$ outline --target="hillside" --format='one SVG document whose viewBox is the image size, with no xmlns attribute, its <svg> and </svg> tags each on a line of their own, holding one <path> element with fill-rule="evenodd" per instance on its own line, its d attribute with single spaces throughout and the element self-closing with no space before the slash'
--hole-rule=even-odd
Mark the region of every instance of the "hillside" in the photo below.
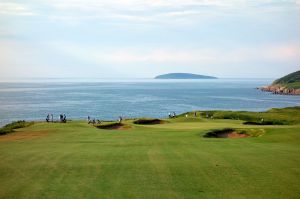
<svg viewBox="0 0 300 199">
<path fill-rule="evenodd" d="M 279 85 L 277 84 L 283 85 L 289 88 L 299 89 L 300 87 L 300 71 L 299 71 L 292 73 L 285 76 L 281 78 L 274 81 L 273 84 L 274 85 Z"/>
<path fill-rule="evenodd" d="M 296 72 L 289 74 L 283 77 L 276 80 L 272 83 L 272 85 L 262 87 L 261 90 L 264 91 L 271 92 L 275 94 L 281 94 L 296 95 L 300 95 L 300 71 L 296 71 Z"/>
<path fill-rule="evenodd" d="M 155 79 L 217 79 L 216 77 L 210 76 L 201 75 L 188 73 L 170 73 L 161 75 L 155 77 Z"/>
</svg>

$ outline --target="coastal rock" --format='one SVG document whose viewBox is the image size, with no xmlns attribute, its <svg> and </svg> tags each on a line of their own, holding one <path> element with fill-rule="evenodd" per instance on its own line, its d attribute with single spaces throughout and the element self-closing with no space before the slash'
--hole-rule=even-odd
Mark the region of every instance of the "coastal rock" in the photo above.
<svg viewBox="0 0 300 199">
<path fill-rule="evenodd" d="M 300 95 L 300 89 L 287 88 L 287 87 L 281 85 L 275 84 L 276 85 L 264 86 L 259 89 L 266 92 L 272 92 L 273 94 L 290 95 Z"/>
</svg>

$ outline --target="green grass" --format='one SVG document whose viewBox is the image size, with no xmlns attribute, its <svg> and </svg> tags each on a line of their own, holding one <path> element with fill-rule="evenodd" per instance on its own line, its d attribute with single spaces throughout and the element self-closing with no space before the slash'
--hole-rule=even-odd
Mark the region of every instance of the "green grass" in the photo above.
<svg viewBox="0 0 300 199">
<path fill-rule="evenodd" d="M 292 83 L 284 84 L 287 88 L 292 89 L 299 89 L 300 87 L 300 81 Z"/>
<path fill-rule="evenodd" d="M 206 114 L 210 115 L 208 116 L 213 116 L 213 118 L 218 119 L 242 120 L 248 122 L 255 122 L 265 124 L 283 125 L 300 123 L 300 107 L 288 107 L 290 108 L 279 109 L 275 109 L 275 108 L 265 112 L 256 112 L 234 111 L 203 111 L 199 113 L 203 116 L 201 117 L 206 117 Z M 190 115 L 194 114 L 191 111 Z M 263 122 L 261 121 L 263 118 Z"/>
<path fill-rule="evenodd" d="M 189 198 L 287 198 L 300 198 L 300 135 L 299 108 L 290 108 L 285 110 L 274 109 L 266 113 L 256 113 L 259 118 L 262 114 L 270 119 L 293 121 L 293 125 L 243 125 L 243 120 L 194 118 L 191 112 L 188 118 L 182 117 L 167 120 L 167 123 L 155 125 L 135 125 L 132 120 L 127 120 L 122 123 L 132 127 L 127 130 L 111 130 L 99 129 L 82 121 L 74 121 L 66 123 L 51 123 L 37 122 L 33 125 L 4 136 L 0 136 L 0 177 L 1 183 L 0 198 L 119 198 L 156 198 L 160 199 Z M 203 136 L 207 131 L 226 128 L 243 129 L 252 132 L 264 132 L 263 136 L 235 139 L 205 138 Z M 242 113 L 252 118 L 255 113 Z"/>
<path fill-rule="evenodd" d="M 277 85 L 276 84 L 287 86 L 285 87 L 292 89 L 290 88 L 299 89 L 300 87 L 300 71 L 296 71 L 296 72 L 289 74 L 281 78 L 274 81 L 273 84 L 273 85 Z"/>
</svg>

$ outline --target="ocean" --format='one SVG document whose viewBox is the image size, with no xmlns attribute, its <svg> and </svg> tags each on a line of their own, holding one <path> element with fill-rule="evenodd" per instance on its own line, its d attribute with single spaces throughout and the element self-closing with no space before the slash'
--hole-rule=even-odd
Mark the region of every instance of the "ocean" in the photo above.
<svg viewBox="0 0 300 199">
<path fill-rule="evenodd" d="M 21 120 L 45 120 L 48 113 L 54 114 L 54 119 L 58 119 L 60 113 L 66 114 L 68 119 L 86 119 L 88 116 L 102 120 L 116 120 L 120 116 L 125 118 L 146 117 L 167 117 L 169 112 L 175 112 L 179 114 L 187 111 L 200 110 L 234 110 L 257 111 L 264 111 L 274 107 L 300 106 L 300 96 L 275 95 L 257 90 L 256 87 L 270 84 L 274 80 L 270 79 L 226 79 L 204 80 L 165 80 L 143 79 L 125 79 L 121 80 L 103 79 L 84 80 L 70 79 L 48 79 L 44 80 L 38 79 L 38 80 L 18 82 L 0 82 L 0 126 L 12 121 Z"/>
</svg>

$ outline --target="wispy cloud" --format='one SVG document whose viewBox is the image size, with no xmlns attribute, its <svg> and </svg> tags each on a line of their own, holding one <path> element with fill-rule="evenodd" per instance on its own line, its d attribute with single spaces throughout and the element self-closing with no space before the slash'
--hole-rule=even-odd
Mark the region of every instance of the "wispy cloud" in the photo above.
<svg viewBox="0 0 300 199">
<path fill-rule="evenodd" d="M 89 0 L 85 1 L 75 0 L 44 0 L 46 5 L 53 8 L 58 11 L 63 11 L 63 16 L 58 16 L 59 12 L 55 14 L 57 16 L 51 18 L 57 19 L 60 17 L 69 18 L 74 22 L 75 17 L 69 17 L 75 14 L 76 15 L 83 15 L 82 17 L 78 17 L 77 20 L 89 20 L 102 18 L 114 20 L 117 19 L 126 20 L 130 22 L 139 22 L 168 21 L 172 20 L 173 18 L 178 19 L 178 18 L 192 20 L 194 16 L 220 16 L 220 13 L 240 12 L 242 13 L 250 10 L 259 8 L 259 11 L 278 11 L 284 9 L 287 5 L 291 7 L 298 7 L 298 0 L 282 1 L 263 0 L 257 1 L 224 0 L 184 0 L 186 1 L 178 0 L 145 0 L 141 1 L 137 0 L 113 0 L 109 1 L 101 0 Z M 256 10 L 252 10 L 251 12 L 258 11 Z"/>
<path fill-rule="evenodd" d="M 1 2 L 0 3 L 0 15 L 11 15 L 28 16 L 36 15 L 38 14 L 33 11 L 27 6 L 19 3 Z"/>
<path fill-rule="evenodd" d="M 300 43 L 293 43 L 277 44 L 257 46 L 252 46 L 240 48 L 240 47 L 229 50 L 221 50 L 217 48 L 188 48 L 178 47 L 166 48 L 166 47 L 147 49 L 145 47 L 137 48 L 127 48 L 119 49 L 115 48 L 110 50 L 103 50 L 96 48 L 86 46 L 85 48 L 80 47 L 73 44 L 66 44 L 62 45 L 57 43 L 48 43 L 49 47 L 68 55 L 74 57 L 97 63 L 103 63 L 118 64 L 122 63 L 131 64 L 154 63 L 168 63 L 195 64 L 226 64 L 252 62 L 260 61 L 267 62 L 274 62 L 296 61 L 300 62 Z"/>
<path fill-rule="evenodd" d="M 38 9 L 33 9 L 34 3 L 29 1 L 25 3 L 3 2 L 0 3 L 0 15 L 11 16 L 33 16 L 39 14 L 53 22 L 61 22 L 69 24 L 76 24 L 87 21 L 94 20 L 104 20 L 108 23 L 118 20 L 140 23 L 152 22 L 165 24 L 166 22 L 171 23 L 175 20 L 181 20 L 183 25 L 184 23 L 188 24 L 194 21 L 198 21 L 202 18 L 206 19 L 208 17 L 220 17 L 220 13 L 225 14 L 226 12 L 239 11 L 246 8 L 255 8 L 266 9 L 266 11 L 272 11 L 280 9 L 287 5 L 296 7 L 300 7 L 299 0 L 281 1 L 264 0 L 258 1 L 223 0 L 146 0 L 113 0 L 109 1 L 103 0 L 88 0 L 84 1 L 78 0 L 41 0 L 36 8 Z"/>
<path fill-rule="evenodd" d="M 88 0 L 84 1 L 76 0 L 44 0 L 44 2 L 51 6 L 55 7 L 59 9 L 70 10 L 74 9 L 78 10 L 87 11 L 91 11 L 100 9 L 123 10 L 149 10 L 165 8 L 170 9 L 176 9 L 192 7 L 204 7 L 227 8 L 237 8 L 259 6 L 269 6 L 274 5 L 278 6 L 291 5 L 295 5 L 299 4 L 299 0 L 278 1 L 276 0 L 256 0 L 252 1 L 230 0 L 184 0 L 186 1 L 178 0 L 142 0 L 144 1 L 136 0 L 113 0 L 109 1 L 103 0 Z"/>
</svg>

